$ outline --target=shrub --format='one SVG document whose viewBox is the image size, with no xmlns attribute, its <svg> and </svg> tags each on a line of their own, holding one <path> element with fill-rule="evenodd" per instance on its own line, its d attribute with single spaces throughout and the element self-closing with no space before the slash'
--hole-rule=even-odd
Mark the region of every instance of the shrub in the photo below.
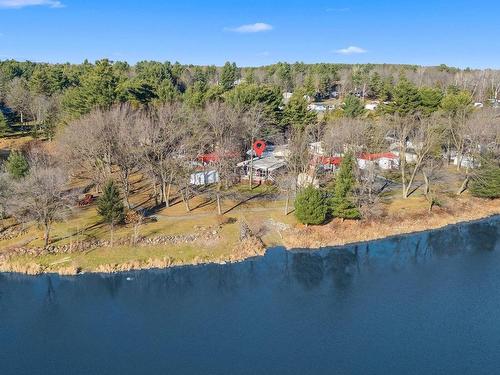
<svg viewBox="0 0 500 375">
<path fill-rule="evenodd" d="M 327 213 L 327 206 L 324 195 L 320 190 L 315 188 L 312 186 L 308 186 L 300 191 L 297 196 L 295 203 L 295 214 L 297 218 L 301 223 L 306 224 L 318 225 L 324 223 Z"/>
</svg>

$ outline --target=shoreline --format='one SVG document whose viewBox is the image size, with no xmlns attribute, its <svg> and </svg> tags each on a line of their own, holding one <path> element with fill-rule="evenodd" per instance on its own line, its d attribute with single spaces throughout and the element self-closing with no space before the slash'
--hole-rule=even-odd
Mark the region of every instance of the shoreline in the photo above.
<svg viewBox="0 0 500 375">
<path fill-rule="evenodd" d="M 203 257 L 196 257 L 191 261 L 184 261 L 167 257 L 162 259 L 132 260 L 127 262 L 102 264 L 95 268 L 82 270 L 71 266 L 55 269 L 51 269 L 35 263 L 28 263 L 21 269 L 18 264 L 6 262 L 0 265 L 0 273 L 9 273 L 35 276 L 45 274 L 57 274 L 61 276 L 76 276 L 84 274 L 113 274 L 134 271 L 141 271 L 153 269 L 165 269 L 174 267 L 237 263 L 265 255 L 268 249 L 281 246 L 287 251 L 312 251 L 378 241 L 394 237 L 417 234 L 442 229 L 451 226 L 471 223 L 490 219 L 500 215 L 500 201 L 492 201 L 492 205 L 481 204 L 481 210 L 476 207 L 467 207 L 476 209 L 463 214 L 452 214 L 448 212 L 436 212 L 429 216 L 419 217 L 409 216 L 402 218 L 388 218 L 384 220 L 344 221 L 334 220 L 326 225 L 314 227 L 303 227 L 287 229 L 280 233 L 282 237 L 282 243 L 269 245 L 263 244 L 259 239 L 252 237 L 240 243 L 230 255 L 211 259 Z M 375 226 L 378 230 L 372 231 Z M 36 261 L 35 255 L 32 261 Z M 397 224 L 393 223 L 396 219 Z"/>
</svg>

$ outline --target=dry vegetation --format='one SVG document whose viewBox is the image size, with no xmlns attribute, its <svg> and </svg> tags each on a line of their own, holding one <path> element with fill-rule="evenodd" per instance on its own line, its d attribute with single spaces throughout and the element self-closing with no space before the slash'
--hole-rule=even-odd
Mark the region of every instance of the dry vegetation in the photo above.
<svg viewBox="0 0 500 375">
<path fill-rule="evenodd" d="M 458 198 L 455 197 L 443 200 L 442 207 L 437 207 L 430 214 L 426 208 L 424 197 L 415 197 L 408 199 L 397 199 L 384 207 L 385 213 L 381 218 L 356 221 L 351 220 L 345 221 L 336 219 L 323 226 L 308 227 L 298 226 L 283 233 L 284 245 L 288 248 L 314 248 L 341 245 L 378 239 L 391 236 L 440 228 L 452 224 L 479 219 L 500 214 L 500 200 L 486 200 L 475 198 L 467 194 Z"/>
</svg>

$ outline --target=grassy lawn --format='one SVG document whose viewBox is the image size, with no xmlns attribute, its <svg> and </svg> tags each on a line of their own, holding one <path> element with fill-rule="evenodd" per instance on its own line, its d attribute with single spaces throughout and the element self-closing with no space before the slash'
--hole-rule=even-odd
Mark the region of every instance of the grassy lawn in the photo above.
<svg viewBox="0 0 500 375">
<path fill-rule="evenodd" d="M 36 257 L 30 256 L 14 256 L 9 261 L 20 265 L 34 263 L 50 270 L 56 271 L 69 266 L 76 267 L 85 271 L 96 270 L 103 265 L 153 261 L 167 258 L 176 264 L 192 263 L 196 261 L 215 261 L 229 257 L 239 241 L 240 221 L 246 221 L 254 232 L 259 234 L 266 246 L 281 244 L 280 233 L 271 225 L 265 225 L 266 220 L 291 225 L 296 223 L 293 213 L 285 216 L 283 210 L 285 202 L 268 199 L 262 200 L 250 199 L 256 196 L 260 197 L 274 193 L 274 188 L 264 185 L 249 188 L 247 184 L 235 186 L 234 193 L 240 198 L 236 200 L 225 199 L 222 203 L 224 215 L 219 218 L 215 202 L 202 196 L 198 196 L 190 200 L 191 211 L 187 213 L 183 203 L 173 194 L 173 204 L 167 208 L 162 208 L 155 212 L 156 221 L 148 221 L 139 227 L 139 236 L 147 237 L 188 235 L 204 229 L 217 232 L 217 238 L 210 240 L 197 240 L 193 242 L 171 244 L 140 246 L 123 245 L 99 248 L 84 252 L 61 254 L 50 254 Z M 65 221 L 54 224 L 51 233 L 52 244 L 57 246 L 74 244 L 79 241 L 98 240 L 110 240 L 110 228 L 100 221 L 95 203 L 88 207 L 75 209 Z M 43 247 L 43 232 L 34 225 L 29 225 L 21 236 L 7 240 L 0 240 L 0 251 L 17 246 Z M 134 193 L 131 198 L 132 206 L 149 208 L 152 204 L 147 183 L 138 176 L 134 176 Z M 134 232 L 133 225 L 123 225 L 115 228 L 114 239 L 132 239 Z"/>
</svg>

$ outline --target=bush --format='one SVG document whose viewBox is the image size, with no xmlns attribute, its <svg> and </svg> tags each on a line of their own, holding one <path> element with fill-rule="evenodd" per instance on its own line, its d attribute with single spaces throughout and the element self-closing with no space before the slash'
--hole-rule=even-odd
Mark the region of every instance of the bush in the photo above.
<svg viewBox="0 0 500 375">
<path fill-rule="evenodd" d="M 19 179 L 24 177 L 28 174 L 29 170 L 29 166 L 28 162 L 22 153 L 18 151 L 14 150 L 10 154 L 7 160 L 6 165 L 6 169 L 9 174 L 15 179 Z"/>
<path fill-rule="evenodd" d="M 481 166 L 472 180 L 470 186 L 470 190 L 472 194 L 477 197 L 494 199 L 496 198 L 500 198 L 500 165 L 498 161 L 494 160 L 484 160 Z"/>
<path fill-rule="evenodd" d="M 295 214 L 297 218 L 301 223 L 306 224 L 318 225 L 325 222 L 327 213 L 327 206 L 324 195 L 320 190 L 315 188 L 311 185 L 300 191 L 297 196 L 295 203 Z"/>
</svg>

